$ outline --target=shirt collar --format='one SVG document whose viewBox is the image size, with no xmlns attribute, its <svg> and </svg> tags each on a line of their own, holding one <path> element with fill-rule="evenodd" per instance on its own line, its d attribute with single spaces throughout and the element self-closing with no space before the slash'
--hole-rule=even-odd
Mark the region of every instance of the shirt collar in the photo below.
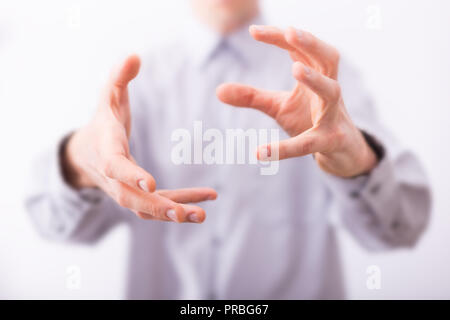
<svg viewBox="0 0 450 320">
<path fill-rule="evenodd" d="M 251 65 L 255 59 L 259 45 L 251 36 L 248 31 L 248 27 L 253 24 L 264 24 L 263 16 L 259 15 L 253 19 L 239 29 L 228 35 L 224 36 L 207 27 L 207 26 L 193 19 L 191 20 L 190 25 L 186 30 L 188 34 L 184 37 L 187 41 L 190 54 L 195 64 L 199 67 L 206 65 L 211 59 L 214 59 L 214 53 L 221 48 L 225 41 L 227 45 L 238 57 L 239 61 L 246 65 Z"/>
</svg>

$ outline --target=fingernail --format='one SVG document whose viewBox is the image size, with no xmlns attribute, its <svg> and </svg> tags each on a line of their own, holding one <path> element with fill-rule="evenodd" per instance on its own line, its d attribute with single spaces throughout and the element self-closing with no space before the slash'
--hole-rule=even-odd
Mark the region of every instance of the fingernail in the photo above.
<svg viewBox="0 0 450 320">
<path fill-rule="evenodd" d="M 264 146 L 259 148 L 259 159 L 262 161 L 269 161 L 270 159 L 271 154 L 270 146 Z"/>
<path fill-rule="evenodd" d="M 264 26 L 260 25 L 252 25 L 250 28 L 257 31 L 264 31 Z"/>
<path fill-rule="evenodd" d="M 311 76 L 311 69 L 309 67 L 305 66 L 303 67 L 305 75 L 309 76 L 310 74 Z"/>
<path fill-rule="evenodd" d="M 198 223 L 202 221 L 200 220 L 199 216 L 195 213 L 193 213 L 189 215 L 188 218 L 189 221 L 192 222 Z"/>
<path fill-rule="evenodd" d="M 146 192 L 149 192 L 148 186 L 147 185 L 145 181 L 145 180 L 142 179 L 138 181 L 138 184 L 141 189 Z"/>
<path fill-rule="evenodd" d="M 178 222 L 176 214 L 176 211 L 173 209 L 171 209 L 167 211 L 166 216 L 170 219 L 175 222 Z"/>
<path fill-rule="evenodd" d="M 301 30 L 296 29 L 297 36 L 300 40 L 301 39 L 303 35 L 303 31 Z"/>
<path fill-rule="evenodd" d="M 208 200 L 215 200 L 216 198 L 217 197 L 213 195 L 209 195 L 211 196 L 208 196 Z"/>
</svg>

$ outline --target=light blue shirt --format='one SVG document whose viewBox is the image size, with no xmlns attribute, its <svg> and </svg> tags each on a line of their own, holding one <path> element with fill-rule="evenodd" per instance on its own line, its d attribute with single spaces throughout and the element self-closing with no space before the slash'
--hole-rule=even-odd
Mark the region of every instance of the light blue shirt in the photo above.
<svg viewBox="0 0 450 320">
<path fill-rule="evenodd" d="M 140 74 L 130 85 L 132 116 L 131 150 L 138 163 L 155 177 L 158 187 L 171 189 L 198 186 L 211 186 L 219 193 L 217 201 L 202 203 L 208 217 L 203 224 L 179 224 L 138 219 L 132 212 L 120 207 L 99 190 L 87 189 L 77 192 L 63 181 L 59 164 L 59 144 L 37 160 L 34 181 L 26 202 L 29 214 L 41 234 L 52 239 L 93 243 L 121 222 L 130 227 L 131 245 L 129 255 L 127 298 L 149 299 L 162 298 L 190 299 L 211 298 L 290 299 L 345 298 L 334 225 L 329 218 L 335 214 L 361 245 L 372 250 L 414 246 L 427 225 L 430 211 L 430 194 L 423 170 L 414 156 L 397 143 L 377 119 L 372 103 L 357 73 L 345 61 L 341 64 L 339 78 L 346 106 L 356 125 L 377 139 L 385 149 L 385 156 L 370 174 L 353 179 L 343 179 L 331 176 L 321 171 L 311 156 L 281 161 L 275 175 L 262 175 L 260 169 L 265 164 L 175 164 L 172 158 L 174 130 L 184 129 L 194 134 L 194 123 L 201 121 L 203 132 L 213 128 L 225 133 L 227 129 L 279 129 L 274 120 L 254 110 L 234 108 L 220 103 L 215 95 L 215 87 L 224 82 L 239 82 L 270 90 L 291 90 L 295 83 L 291 73 L 291 61 L 287 53 L 277 48 L 256 42 L 250 37 L 246 27 L 224 38 L 195 23 L 179 40 L 167 47 L 143 58 L 144 64 Z M 280 130 L 280 140 L 288 137 Z"/>
</svg>

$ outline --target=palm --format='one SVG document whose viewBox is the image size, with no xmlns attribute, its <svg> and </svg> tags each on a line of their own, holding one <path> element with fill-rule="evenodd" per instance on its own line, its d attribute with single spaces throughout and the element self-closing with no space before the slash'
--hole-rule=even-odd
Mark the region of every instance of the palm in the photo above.
<svg viewBox="0 0 450 320">
<path fill-rule="evenodd" d="M 317 107 L 311 106 L 310 103 L 314 97 L 304 88 L 297 86 L 292 92 L 284 93 L 281 101 L 278 106 L 274 106 L 278 111 L 275 117 L 275 119 L 280 126 L 291 136 L 295 136 L 303 132 L 312 127 L 313 123 L 313 118 L 312 116 Z"/>
</svg>

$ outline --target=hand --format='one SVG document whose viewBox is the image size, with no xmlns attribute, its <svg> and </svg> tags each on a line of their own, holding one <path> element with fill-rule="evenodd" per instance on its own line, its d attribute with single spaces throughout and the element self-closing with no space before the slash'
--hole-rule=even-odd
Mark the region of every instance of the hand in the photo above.
<svg viewBox="0 0 450 320">
<path fill-rule="evenodd" d="M 297 81 L 296 87 L 290 92 L 279 92 L 262 90 L 240 84 L 223 84 L 217 88 L 217 95 L 219 99 L 228 104 L 240 107 L 248 107 L 257 109 L 274 118 L 278 123 L 292 138 L 258 148 L 258 158 L 262 160 L 277 160 L 313 154 L 319 166 L 327 172 L 342 177 L 353 177 L 367 172 L 374 168 L 377 162 L 376 155 L 366 142 L 361 132 L 353 123 L 346 110 L 337 78 L 339 61 L 339 54 L 336 49 L 318 39 L 309 33 L 290 28 L 285 31 L 269 26 L 251 26 L 250 32 L 254 39 L 277 46 L 288 51 L 294 62 L 292 72 Z"/>
<path fill-rule="evenodd" d="M 139 218 L 148 219 L 181 222 L 192 222 L 201 223 L 205 218 L 204 209 L 187 203 L 216 199 L 217 193 L 209 188 L 199 188 L 172 190 L 161 190 L 155 191 L 155 180 L 150 174 L 137 165 L 130 153 L 128 141 L 130 134 L 131 118 L 127 87 L 129 82 L 137 76 L 141 62 L 137 56 L 130 56 L 117 71 L 113 73 L 101 97 L 97 111 L 91 122 L 86 126 L 74 133 L 67 144 L 63 160 L 63 165 L 69 173 L 69 181 L 75 188 L 92 187 L 100 188 L 122 206 L 131 209 Z"/>
</svg>

